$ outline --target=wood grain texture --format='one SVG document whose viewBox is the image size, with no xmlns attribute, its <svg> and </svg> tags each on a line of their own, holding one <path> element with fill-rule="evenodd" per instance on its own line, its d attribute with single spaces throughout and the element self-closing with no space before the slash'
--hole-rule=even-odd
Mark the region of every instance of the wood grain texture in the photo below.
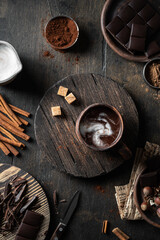
<svg viewBox="0 0 160 240">
<path fill-rule="evenodd" d="M 15 176 L 17 175 L 28 180 L 28 186 L 27 195 L 29 198 L 30 199 L 35 195 L 39 196 L 38 197 L 38 203 L 42 206 L 36 210 L 35 211 L 43 215 L 44 217 L 44 219 L 39 232 L 36 239 L 39 240 L 44 240 L 46 237 L 46 232 L 48 231 L 50 220 L 50 213 L 49 208 L 48 201 L 44 192 L 42 188 L 38 182 L 29 174 L 18 168 L 17 167 L 5 164 L 0 164 L 0 191 L 3 192 L 5 185 L 5 183 Z M 4 236 L 1 232 L 0 235 L 0 239 L 3 240 L 13 240 L 15 239 L 16 231 L 15 231 L 11 233 L 5 233 L 5 235 Z M 3 221 L 2 224 L 3 226 Z"/>
<path fill-rule="evenodd" d="M 93 103 L 106 103 L 115 107 L 121 114 L 124 121 L 124 133 L 123 140 L 133 151 L 138 133 L 139 123 L 137 111 L 133 101 L 127 92 L 115 82 L 108 78 L 105 78 L 99 75 L 91 74 L 82 74 L 80 75 L 76 75 L 70 76 L 57 83 L 46 92 L 39 105 L 35 119 L 35 135 L 40 148 L 54 167 L 61 171 L 65 172 L 78 177 L 84 177 L 88 178 L 98 176 L 109 172 L 121 165 L 124 161 L 120 155 L 115 150 L 111 150 L 100 152 L 92 150 L 88 148 L 78 140 L 75 131 L 75 123 L 82 110 Z M 77 100 L 73 104 L 69 105 L 64 98 L 57 95 L 57 92 L 60 86 L 65 86 L 75 95 Z M 51 107 L 60 105 L 62 109 L 62 117 L 53 117 L 51 113 Z"/>
</svg>

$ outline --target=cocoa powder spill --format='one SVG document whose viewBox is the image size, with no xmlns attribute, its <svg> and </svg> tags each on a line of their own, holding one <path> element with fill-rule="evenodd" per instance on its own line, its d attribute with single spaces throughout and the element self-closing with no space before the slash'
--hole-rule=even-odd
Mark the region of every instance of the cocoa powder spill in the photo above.
<svg viewBox="0 0 160 240">
<path fill-rule="evenodd" d="M 50 43 L 55 47 L 62 48 L 66 48 L 71 46 L 75 41 L 78 35 L 77 27 L 76 26 L 73 20 L 70 19 L 66 17 L 58 17 L 56 18 L 51 20 L 48 24 L 46 28 L 46 37 L 49 42 Z"/>
<path fill-rule="evenodd" d="M 54 54 L 53 56 L 49 51 L 44 51 L 43 53 L 43 57 L 54 58 Z"/>
</svg>

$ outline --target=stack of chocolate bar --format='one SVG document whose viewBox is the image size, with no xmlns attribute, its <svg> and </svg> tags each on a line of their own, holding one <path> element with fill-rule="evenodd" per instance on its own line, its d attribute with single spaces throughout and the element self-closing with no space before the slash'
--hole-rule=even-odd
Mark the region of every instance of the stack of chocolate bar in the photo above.
<svg viewBox="0 0 160 240">
<path fill-rule="evenodd" d="M 158 33 L 160 29 L 160 14 L 156 12 L 150 4 L 145 0 L 131 0 L 129 3 L 127 2 L 125 7 L 118 12 L 118 13 L 106 27 L 106 28 L 110 33 L 126 50 L 132 54 L 145 53 L 149 57 L 155 54 L 160 52 L 160 43 L 159 39 L 154 38 Z"/>
</svg>

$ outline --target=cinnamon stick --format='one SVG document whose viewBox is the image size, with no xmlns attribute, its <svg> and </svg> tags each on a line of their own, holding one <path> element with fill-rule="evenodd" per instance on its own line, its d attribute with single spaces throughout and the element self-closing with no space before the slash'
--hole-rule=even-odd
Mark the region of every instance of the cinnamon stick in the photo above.
<svg viewBox="0 0 160 240">
<path fill-rule="evenodd" d="M 7 123 L 0 118 L 0 125 L 14 134 L 19 137 L 27 141 L 30 139 L 30 138 L 31 137 L 26 134 L 16 129 L 12 126 Z"/>
<path fill-rule="evenodd" d="M 15 141 L 5 137 L 4 136 L 0 134 L 0 141 L 8 143 L 14 146 L 21 147 L 22 147 L 22 143 L 18 142 Z"/>
<path fill-rule="evenodd" d="M 0 93 L 0 103 L 1 105 L 5 110 L 9 118 L 14 122 L 16 122 L 14 123 L 18 126 L 22 124 L 21 122 L 14 113 L 10 107 L 6 102 Z"/>
<path fill-rule="evenodd" d="M 108 221 L 106 220 L 104 220 L 103 223 L 102 229 L 102 233 L 106 234 L 107 232 Z"/>
<path fill-rule="evenodd" d="M 9 132 L 4 128 L 1 126 L 0 127 L 0 132 L 2 133 L 12 140 L 17 141 L 15 142 L 19 142 L 21 141 L 19 141 Z M 21 143 L 23 148 L 24 147 L 26 146 L 22 143 Z"/>
<path fill-rule="evenodd" d="M 7 117 L 3 114 L 1 112 L 0 114 L 0 118 L 6 122 L 14 127 L 20 131 L 22 131 L 23 133 L 24 129 L 20 127 L 17 127 L 17 125 Z"/>
<path fill-rule="evenodd" d="M 16 117 L 23 123 L 23 124 L 27 126 L 28 125 L 28 121 L 27 121 L 21 117 L 19 116 Z M 5 114 L 7 114 L 4 108 L 0 105 L 0 111 Z"/>
<path fill-rule="evenodd" d="M 29 124 L 28 121 L 27 121 L 21 117 L 17 116 L 22 123 L 27 126 Z"/>
<path fill-rule="evenodd" d="M 4 142 L 3 143 L 15 157 L 16 156 L 20 153 L 13 147 L 13 146 L 8 143 Z"/>
<path fill-rule="evenodd" d="M 118 228 L 113 229 L 112 232 L 121 240 L 127 240 L 131 238 L 128 236 L 117 227 Z"/>
<path fill-rule="evenodd" d="M 9 155 L 10 151 L 9 152 L 8 148 L 4 145 L 5 144 L 0 141 L 0 148 L 4 153 L 5 155 Z"/>
<path fill-rule="evenodd" d="M 19 108 L 10 104 L 9 105 L 10 107 L 13 111 L 18 113 L 26 117 L 29 117 L 30 115 L 30 113 Z"/>
</svg>

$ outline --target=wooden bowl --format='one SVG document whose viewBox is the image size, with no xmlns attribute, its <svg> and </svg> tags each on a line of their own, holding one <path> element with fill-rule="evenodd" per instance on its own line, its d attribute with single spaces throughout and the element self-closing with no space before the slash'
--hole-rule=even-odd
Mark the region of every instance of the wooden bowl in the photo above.
<svg viewBox="0 0 160 240">
<path fill-rule="evenodd" d="M 101 29 L 104 37 L 109 46 L 113 49 L 112 50 L 122 57 L 126 59 L 131 61 L 142 62 L 147 62 L 148 60 L 148 58 L 144 55 L 133 55 L 128 52 L 125 48 L 118 43 L 106 29 L 106 26 L 117 13 L 120 9 L 126 6 L 126 4 L 130 1 L 118 0 L 120 1 L 114 0 L 107 0 L 104 5 L 101 15 Z"/>
<path fill-rule="evenodd" d="M 155 227 L 160 228 L 160 217 L 159 219 L 156 213 L 155 214 L 149 211 L 145 212 L 142 211 L 140 206 L 143 201 L 142 199 L 142 195 L 140 183 L 139 181 L 140 177 L 143 173 L 147 173 L 147 168 L 144 168 L 141 172 L 137 178 L 134 188 L 134 199 L 136 206 L 142 217 L 146 222 L 147 220 L 147 222 Z"/>
</svg>

